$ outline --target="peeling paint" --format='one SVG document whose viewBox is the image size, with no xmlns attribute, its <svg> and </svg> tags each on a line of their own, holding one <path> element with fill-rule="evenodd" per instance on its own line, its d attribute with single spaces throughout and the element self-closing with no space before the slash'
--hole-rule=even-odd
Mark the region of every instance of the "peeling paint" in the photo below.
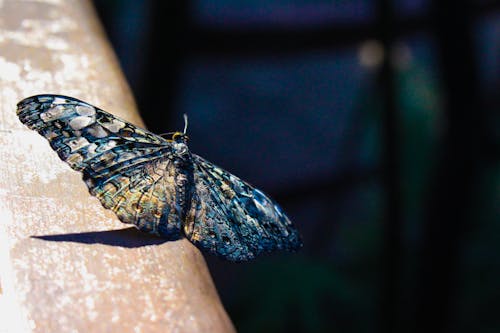
<svg viewBox="0 0 500 333">
<path fill-rule="evenodd" d="M 12 222 L 13 218 L 11 213 L 4 205 L 4 201 L 0 201 L 0 281 L 2 288 L 0 294 L 0 332 L 11 333 L 22 333 L 31 331 L 26 310 L 22 308 L 21 301 L 25 296 L 16 292 L 15 279 L 15 274 L 12 265 L 12 260 L 10 256 L 10 247 L 11 243 L 6 235 L 5 226 Z"/>
</svg>

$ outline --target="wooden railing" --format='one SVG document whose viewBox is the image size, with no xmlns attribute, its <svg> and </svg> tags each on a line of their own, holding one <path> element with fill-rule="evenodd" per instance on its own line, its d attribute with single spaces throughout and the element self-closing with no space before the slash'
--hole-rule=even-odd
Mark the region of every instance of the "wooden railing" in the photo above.
<svg viewBox="0 0 500 333">
<path fill-rule="evenodd" d="M 69 95 L 85 100 L 135 124 L 143 125 L 124 77 L 89 1 L 4 1 L 0 4 L 0 332 L 233 332 L 234 328 L 222 306 L 203 258 L 197 249 L 185 240 L 169 242 L 143 234 L 120 223 L 113 213 L 103 208 L 96 198 L 90 195 L 79 174 L 60 161 L 45 139 L 21 124 L 16 115 L 15 106 L 18 101 L 33 94 L 48 93 Z"/>
</svg>

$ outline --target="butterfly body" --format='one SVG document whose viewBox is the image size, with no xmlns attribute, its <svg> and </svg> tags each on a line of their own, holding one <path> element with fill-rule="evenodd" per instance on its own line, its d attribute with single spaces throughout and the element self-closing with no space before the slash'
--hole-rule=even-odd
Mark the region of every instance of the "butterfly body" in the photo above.
<svg viewBox="0 0 500 333">
<path fill-rule="evenodd" d="M 277 204 L 263 193 L 237 177 L 189 151 L 186 134 L 176 131 L 169 140 L 137 127 L 87 103 L 71 97 L 55 95 L 38 95 L 19 101 L 17 113 L 22 122 L 46 138 L 59 157 L 74 169 L 81 172 L 90 193 L 98 198 L 104 207 L 113 211 L 122 222 L 135 225 L 138 229 L 173 240 L 185 236 L 201 250 L 232 261 L 243 261 L 251 259 L 261 253 L 270 252 L 278 249 L 295 250 L 301 246 L 299 234 L 288 218 Z"/>
</svg>

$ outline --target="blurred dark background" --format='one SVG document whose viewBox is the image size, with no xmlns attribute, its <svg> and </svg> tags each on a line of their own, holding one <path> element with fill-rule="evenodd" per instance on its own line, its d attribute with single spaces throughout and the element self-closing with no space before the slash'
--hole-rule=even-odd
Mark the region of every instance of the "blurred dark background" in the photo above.
<svg viewBox="0 0 500 333">
<path fill-rule="evenodd" d="M 157 133 L 183 129 L 182 113 L 188 113 L 191 150 L 261 188 L 279 201 L 303 234 L 304 248 L 299 254 L 277 254 L 245 264 L 232 264 L 213 258 L 206 258 L 224 304 L 239 332 L 500 332 L 500 111 L 500 3 L 496 1 L 365 0 L 339 1 L 288 0 L 102 1 L 94 2 L 124 69 L 148 128 Z"/>
</svg>

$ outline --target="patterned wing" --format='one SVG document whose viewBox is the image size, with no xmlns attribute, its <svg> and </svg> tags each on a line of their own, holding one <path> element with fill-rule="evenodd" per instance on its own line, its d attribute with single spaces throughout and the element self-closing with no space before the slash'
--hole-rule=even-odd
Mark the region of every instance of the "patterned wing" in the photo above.
<svg viewBox="0 0 500 333">
<path fill-rule="evenodd" d="M 159 136 L 137 127 L 98 108 L 76 99 L 70 97 L 54 95 L 37 95 L 18 102 L 17 111 L 20 121 L 46 138 L 62 160 L 66 162 L 74 169 L 81 172 L 91 194 L 98 197 L 104 207 L 113 210 L 122 222 L 134 224 L 141 230 L 175 238 L 179 236 L 180 224 L 180 215 L 176 208 L 175 179 L 175 168 L 171 160 L 171 144 Z"/>
<path fill-rule="evenodd" d="M 194 174 L 195 189 L 190 210 L 187 215 L 184 226 L 184 233 L 195 245 L 204 250 L 232 261 L 246 261 L 263 252 L 270 252 L 276 249 L 295 250 L 302 246 L 298 232 L 278 205 L 264 194 L 247 183 L 198 156 L 193 154 Z"/>
</svg>

